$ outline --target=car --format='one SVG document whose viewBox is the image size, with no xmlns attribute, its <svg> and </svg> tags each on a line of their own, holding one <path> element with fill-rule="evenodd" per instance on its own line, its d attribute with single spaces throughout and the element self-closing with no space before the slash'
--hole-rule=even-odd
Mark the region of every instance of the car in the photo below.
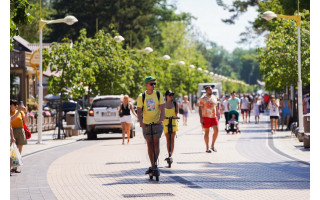
<svg viewBox="0 0 320 200">
<path fill-rule="evenodd" d="M 87 136 L 88 140 L 97 139 L 97 134 L 106 133 L 122 133 L 120 118 L 118 111 L 119 106 L 123 102 L 120 100 L 124 97 L 121 95 L 109 95 L 105 96 L 98 96 L 94 98 L 90 108 L 87 115 Z M 131 115 L 132 119 L 130 138 L 133 138 L 135 135 L 135 120 L 133 115 Z"/>
</svg>

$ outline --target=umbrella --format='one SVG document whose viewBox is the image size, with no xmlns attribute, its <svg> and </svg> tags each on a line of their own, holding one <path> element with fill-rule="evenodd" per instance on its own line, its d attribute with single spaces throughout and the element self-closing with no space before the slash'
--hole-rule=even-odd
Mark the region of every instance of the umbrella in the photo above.
<svg viewBox="0 0 320 200">
<path fill-rule="evenodd" d="M 60 95 L 54 96 L 51 94 L 49 94 L 45 96 L 44 99 L 49 100 L 56 100 L 60 99 Z"/>
</svg>

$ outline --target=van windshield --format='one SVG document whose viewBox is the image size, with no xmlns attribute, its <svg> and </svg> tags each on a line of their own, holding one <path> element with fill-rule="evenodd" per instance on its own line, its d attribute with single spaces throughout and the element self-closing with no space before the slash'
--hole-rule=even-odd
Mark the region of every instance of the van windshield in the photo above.
<svg viewBox="0 0 320 200">
<path fill-rule="evenodd" d="M 115 98 L 111 99 L 99 99 L 94 101 L 92 105 L 93 108 L 102 107 L 115 108 L 119 107 L 122 102 L 119 98 L 115 99 Z"/>
</svg>

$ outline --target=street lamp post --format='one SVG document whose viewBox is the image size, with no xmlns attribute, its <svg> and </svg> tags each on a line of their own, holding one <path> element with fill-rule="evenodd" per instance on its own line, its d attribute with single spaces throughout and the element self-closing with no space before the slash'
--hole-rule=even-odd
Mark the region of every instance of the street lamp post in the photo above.
<svg viewBox="0 0 320 200">
<path fill-rule="evenodd" d="M 79 21 L 73 16 L 67 16 L 63 19 L 51 20 L 48 21 L 40 19 L 39 26 L 39 45 L 40 43 L 39 52 L 39 77 L 39 83 L 38 90 L 39 88 L 38 103 L 38 125 L 37 123 L 38 129 L 38 140 L 37 144 L 43 143 L 42 142 L 42 120 L 43 94 L 42 75 L 42 30 L 46 24 L 61 23 L 65 23 L 69 25 L 71 25 L 76 22 Z"/>
<path fill-rule="evenodd" d="M 301 17 L 299 14 L 294 16 L 290 16 L 278 14 L 273 13 L 275 12 L 269 11 L 267 11 L 263 13 L 262 18 L 263 18 L 269 21 L 275 18 L 291 19 L 295 20 L 297 24 L 298 40 L 298 83 L 298 108 L 299 128 L 299 133 L 304 132 L 303 116 L 302 97 L 302 90 L 301 71 L 301 38 L 300 34 L 301 22 Z"/>
</svg>

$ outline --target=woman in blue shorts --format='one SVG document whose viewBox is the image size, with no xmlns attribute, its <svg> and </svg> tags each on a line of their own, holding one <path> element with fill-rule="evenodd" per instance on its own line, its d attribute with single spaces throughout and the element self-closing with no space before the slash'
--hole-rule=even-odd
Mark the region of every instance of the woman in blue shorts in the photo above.
<svg viewBox="0 0 320 200">
<path fill-rule="evenodd" d="M 289 95 L 285 94 L 283 100 L 282 99 L 280 106 L 281 104 L 282 110 L 282 129 L 283 131 L 284 121 L 285 120 L 286 120 L 286 124 L 287 126 L 286 130 L 289 130 L 289 124 L 291 113 L 291 105 L 289 99 L 288 101 L 288 96 Z"/>
</svg>

